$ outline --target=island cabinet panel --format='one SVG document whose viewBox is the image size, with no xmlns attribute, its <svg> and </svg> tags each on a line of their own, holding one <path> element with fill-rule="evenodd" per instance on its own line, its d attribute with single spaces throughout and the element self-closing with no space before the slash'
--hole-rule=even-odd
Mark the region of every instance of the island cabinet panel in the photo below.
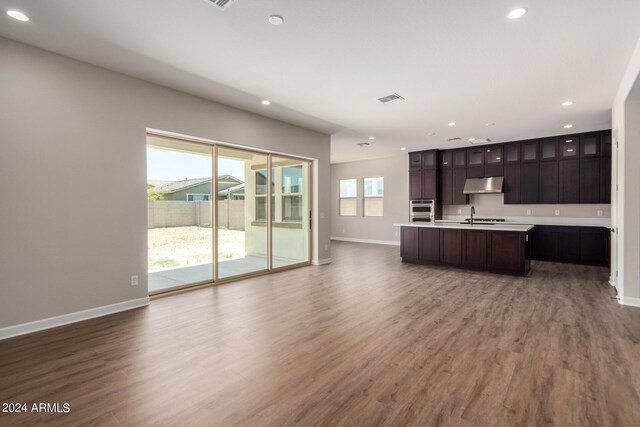
<svg viewBox="0 0 640 427">
<path fill-rule="evenodd" d="M 420 251 L 419 240 L 420 235 L 419 232 L 420 228 L 410 227 L 401 227 L 401 257 L 410 259 L 414 260 L 418 260 Z"/>
<path fill-rule="evenodd" d="M 420 228 L 420 251 L 419 255 L 420 259 L 427 262 L 438 263 L 440 259 L 440 229 L 432 229 Z"/>
<path fill-rule="evenodd" d="M 521 164 L 508 164 L 504 166 L 504 180 L 503 184 L 504 198 L 504 204 L 521 204 Z"/>
<path fill-rule="evenodd" d="M 463 193 L 466 177 L 466 169 L 462 168 L 453 168 L 453 204 L 456 205 L 469 204 L 469 196 Z"/>
<path fill-rule="evenodd" d="M 444 264 L 453 265 L 462 265 L 462 230 L 456 229 L 440 229 L 440 262 Z"/>
<path fill-rule="evenodd" d="M 526 244 L 526 233 L 499 231 L 500 232 L 488 231 L 487 252 L 487 267 L 490 271 L 501 272 L 506 272 L 514 274 L 526 274 L 528 271 L 528 261 L 525 256 Z"/>
<path fill-rule="evenodd" d="M 557 204 L 559 199 L 558 188 L 558 177 L 559 171 L 558 162 L 554 161 L 547 161 L 545 162 L 541 162 L 539 168 L 539 178 L 540 182 L 539 189 L 539 203 L 544 204 Z"/>
<path fill-rule="evenodd" d="M 607 248 L 607 237 L 609 237 L 609 230 L 604 227 L 555 226 L 535 226 L 533 233 L 533 254 L 532 258 L 537 260 L 576 263 L 601 266 L 606 265 L 610 249 Z"/>
<path fill-rule="evenodd" d="M 454 204 L 453 198 L 454 192 L 454 182 L 453 177 L 454 169 L 441 169 L 441 181 L 440 200 L 437 202 L 441 205 L 450 205 Z"/>
<path fill-rule="evenodd" d="M 463 241 L 462 246 L 463 249 L 462 254 L 462 263 L 465 267 L 474 268 L 486 268 L 487 236 L 487 231 L 481 230 L 464 230 L 462 237 Z"/>
<path fill-rule="evenodd" d="M 580 187 L 579 183 L 580 175 L 580 165 L 579 160 L 563 160 L 559 162 L 559 204 L 566 204 L 579 203 L 580 199 Z"/>
<path fill-rule="evenodd" d="M 589 157 L 589 158 L 580 159 L 580 203 L 585 204 L 593 204 L 600 203 L 600 159 L 598 158 Z M 593 154 L 587 154 L 584 156 L 589 156 Z"/>
<path fill-rule="evenodd" d="M 521 204 L 535 204 L 539 203 L 539 167 L 538 163 L 523 163 L 521 166 Z"/>
</svg>

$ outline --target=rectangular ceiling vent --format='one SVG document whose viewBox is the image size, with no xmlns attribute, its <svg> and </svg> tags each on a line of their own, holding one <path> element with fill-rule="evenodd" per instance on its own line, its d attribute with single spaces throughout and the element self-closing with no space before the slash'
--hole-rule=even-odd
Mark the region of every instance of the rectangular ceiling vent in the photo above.
<svg viewBox="0 0 640 427">
<path fill-rule="evenodd" d="M 453 138 L 449 138 L 448 141 L 450 142 L 454 141 L 458 141 L 462 139 L 459 137 L 455 137 Z"/>
<path fill-rule="evenodd" d="M 224 10 L 230 6 L 235 0 L 205 0 L 208 1 L 210 3 L 214 4 L 214 5 L 223 10 Z"/>
<path fill-rule="evenodd" d="M 483 144 L 490 143 L 491 141 L 491 139 L 487 138 L 479 138 L 481 139 L 476 139 L 469 142 L 472 144 Z"/>
<path fill-rule="evenodd" d="M 363 142 L 361 143 L 357 143 L 358 146 L 363 147 L 370 146 L 371 144 L 367 142 Z"/>
<path fill-rule="evenodd" d="M 404 98 L 398 94 L 396 93 L 377 99 L 382 103 L 386 103 L 395 101 L 400 100 L 404 100 Z"/>
</svg>

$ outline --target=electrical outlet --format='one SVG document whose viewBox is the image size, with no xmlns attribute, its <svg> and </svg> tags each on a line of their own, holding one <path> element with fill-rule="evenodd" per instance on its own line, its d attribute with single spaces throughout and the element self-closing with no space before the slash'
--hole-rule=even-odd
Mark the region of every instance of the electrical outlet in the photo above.
<svg viewBox="0 0 640 427">
<path fill-rule="evenodd" d="M 555 215 L 558 216 L 560 215 L 560 210 L 555 210 Z"/>
<path fill-rule="evenodd" d="M 458 209 L 458 214 L 461 214 L 462 213 L 462 209 Z"/>
<path fill-rule="evenodd" d="M 398 233 L 397 230 L 395 233 L 395 237 L 398 237 Z"/>
<path fill-rule="evenodd" d="M 526 212 L 527 215 L 531 215 L 532 212 L 531 209 L 527 209 Z"/>
<path fill-rule="evenodd" d="M 131 286 L 138 286 L 139 282 L 139 279 L 137 275 L 133 275 L 135 276 L 131 276 L 130 282 Z"/>
<path fill-rule="evenodd" d="M 597 215 L 598 217 L 602 217 L 603 215 L 603 210 L 597 210 Z"/>
</svg>

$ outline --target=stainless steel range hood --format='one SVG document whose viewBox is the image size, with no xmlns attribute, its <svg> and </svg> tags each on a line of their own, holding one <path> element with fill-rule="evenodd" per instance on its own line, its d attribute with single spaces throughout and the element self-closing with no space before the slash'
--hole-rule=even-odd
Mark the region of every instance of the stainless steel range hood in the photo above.
<svg viewBox="0 0 640 427">
<path fill-rule="evenodd" d="M 502 193 L 503 181 L 503 177 L 490 177 L 488 178 L 466 178 L 463 194 L 491 194 Z"/>
</svg>

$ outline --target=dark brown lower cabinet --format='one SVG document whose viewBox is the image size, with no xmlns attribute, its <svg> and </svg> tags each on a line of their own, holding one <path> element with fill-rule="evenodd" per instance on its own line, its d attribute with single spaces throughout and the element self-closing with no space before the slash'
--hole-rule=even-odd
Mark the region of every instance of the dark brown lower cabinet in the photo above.
<svg viewBox="0 0 640 427">
<path fill-rule="evenodd" d="M 579 160 L 561 160 L 559 163 L 559 204 L 565 204 L 580 203 L 580 165 Z"/>
<path fill-rule="evenodd" d="M 474 268 L 486 268 L 487 231 L 483 230 L 464 230 L 462 234 L 462 263 L 465 267 Z"/>
<path fill-rule="evenodd" d="M 456 229 L 440 229 L 440 262 L 444 264 L 453 265 L 462 265 L 462 230 Z"/>
<path fill-rule="evenodd" d="M 580 204 L 593 204 L 600 203 L 600 158 L 585 158 L 580 160 Z"/>
<path fill-rule="evenodd" d="M 518 164 L 510 164 L 504 166 L 504 180 L 503 184 L 504 200 L 505 204 L 521 204 L 521 166 Z"/>
<path fill-rule="evenodd" d="M 401 227 L 401 257 L 410 259 L 419 260 L 419 228 L 413 227 Z"/>
<path fill-rule="evenodd" d="M 403 262 L 460 267 L 499 273 L 519 275 L 527 275 L 529 268 L 528 233 L 520 232 L 497 231 L 458 229 L 447 229 L 431 227 L 401 227 L 401 256 Z"/>
<path fill-rule="evenodd" d="M 608 264 L 609 250 L 607 246 L 608 228 L 602 227 L 556 226 L 536 226 L 532 232 L 533 248 L 532 258 L 537 260 L 576 263 L 603 266 Z"/>
<path fill-rule="evenodd" d="M 487 268 L 491 271 L 526 275 L 530 268 L 530 263 L 526 256 L 526 245 L 528 237 L 526 233 L 502 231 L 488 231 L 487 254 Z"/>
<path fill-rule="evenodd" d="M 539 203 L 544 204 L 558 204 L 558 162 L 554 161 L 549 162 L 541 162 L 539 166 Z"/>
<path fill-rule="evenodd" d="M 440 261 L 440 229 L 419 228 L 420 232 L 420 241 L 419 245 L 420 247 L 419 258 L 424 261 L 436 263 Z"/>
<path fill-rule="evenodd" d="M 439 203 L 441 205 L 452 205 L 453 203 L 454 186 L 453 175 L 453 169 L 441 169 L 441 191 Z"/>
<path fill-rule="evenodd" d="M 453 168 L 453 205 L 469 204 L 469 196 L 463 193 L 465 182 L 467 177 L 465 168 Z"/>
<path fill-rule="evenodd" d="M 535 204 L 539 203 L 539 167 L 538 163 L 523 163 L 521 166 L 521 204 Z"/>
</svg>

